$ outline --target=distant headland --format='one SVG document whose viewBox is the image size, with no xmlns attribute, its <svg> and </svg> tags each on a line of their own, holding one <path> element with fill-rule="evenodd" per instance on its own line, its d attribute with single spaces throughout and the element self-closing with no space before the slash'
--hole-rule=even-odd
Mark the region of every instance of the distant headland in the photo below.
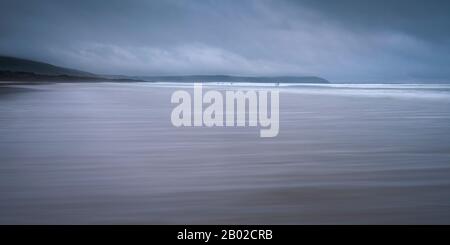
<svg viewBox="0 0 450 245">
<path fill-rule="evenodd" d="M 330 83 L 326 79 L 315 76 L 244 76 L 222 75 L 191 75 L 157 76 L 136 76 L 114 75 L 101 75 L 83 71 L 57 66 L 42 62 L 6 56 L 0 56 L 0 81 L 45 82 L 43 81 L 56 82 L 145 82 L 218 82 L 241 83 L 245 82 L 252 83 Z"/>
</svg>

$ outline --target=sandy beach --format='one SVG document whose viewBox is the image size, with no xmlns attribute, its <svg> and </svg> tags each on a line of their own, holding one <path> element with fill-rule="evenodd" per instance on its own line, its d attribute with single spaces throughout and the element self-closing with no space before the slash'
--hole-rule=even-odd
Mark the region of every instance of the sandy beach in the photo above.
<svg viewBox="0 0 450 245">
<path fill-rule="evenodd" d="M 174 128 L 170 120 L 170 113 L 174 105 L 170 103 L 171 94 L 178 88 L 140 83 L 68 83 L 62 84 L 0 86 L 0 224 L 7 224 L 218 224 L 450 224 L 450 94 L 447 87 L 390 86 L 366 87 L 306 86 L 294 88 L 280 88 L 280 132 L 276 138 L 259 138 L 259 128 Z"/>
</svg>

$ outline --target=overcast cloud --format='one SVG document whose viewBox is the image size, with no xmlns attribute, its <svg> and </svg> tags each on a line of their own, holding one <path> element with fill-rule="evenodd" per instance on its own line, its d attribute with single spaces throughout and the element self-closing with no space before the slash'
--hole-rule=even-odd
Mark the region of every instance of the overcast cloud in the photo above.
<svg viewBox="0 0 450 245">
<path fill-rule="evenodd" d="M 375 81 L 450 80 L 450 0 L 420 0 L 374 1 L 358 0 L 320 1 L 315 0 L 285 1 L 258 0 L 186 1 L 179 0 L 147 1 L 92 0 L 88 1 L 44 0 L 29 1 L 18 0 L 0 0 L 0 54 L 34 59 L 97 73 L 137 75 L 192 74 L 281 75 L 317 75 L 333 81 Z"/>
</svg>

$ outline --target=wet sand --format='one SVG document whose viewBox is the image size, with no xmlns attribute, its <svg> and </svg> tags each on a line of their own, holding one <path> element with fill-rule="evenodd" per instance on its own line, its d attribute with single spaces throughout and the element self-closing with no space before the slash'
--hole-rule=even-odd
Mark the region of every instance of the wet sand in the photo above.
<svg viewBox="0 0 450 245">
<path fill-rule="evenodd" d="M 55 84 L 13 87 L 17 89 L 33 89 L 28 93 L 16 92 L 0 93 L 0 224 L 280 224 L 450 224 L 450 103 L 445 91 L 439 96 L 416 96 L 406 89 L 389 94 L 364 93 L 356 89 L 342 95 L 334 88 L 316 89 L 300 88 L 288 93 L 289 88 L 283 88 L 280 95 L 280 134 L 274 138 L 259 138 L 259 128 L 174 128 L 170 121 L 171 105 L 170 97 L 175 88 L 135 84 Z"/>
</svg>

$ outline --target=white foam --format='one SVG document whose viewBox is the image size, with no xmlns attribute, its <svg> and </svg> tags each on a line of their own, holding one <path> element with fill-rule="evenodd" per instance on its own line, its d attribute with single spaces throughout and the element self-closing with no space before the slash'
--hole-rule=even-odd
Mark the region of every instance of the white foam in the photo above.
<svg viewBox="0 0 450 245">
<path fill-rule="evenodd" d="M 442 100 L 450 100 L 450 84 L 324 84 L 302 83 L 270 83 L 230 82 L 210 82 L 202 84 L 206 87 L 222 87 L 225 89 L 235 87 L 252 89 L 259 88 L 276 88 L 285 93 L 308 94 L 325 95 L 348 96 L 376 97 L 391 98 L 408 98 Z M 193 87 L 194 83 L 181 82 L 149 82 L 147 83 L 136 83 L 142 86 L 161 87 L 184 88 L 188 88 Z"/>
</svg>

